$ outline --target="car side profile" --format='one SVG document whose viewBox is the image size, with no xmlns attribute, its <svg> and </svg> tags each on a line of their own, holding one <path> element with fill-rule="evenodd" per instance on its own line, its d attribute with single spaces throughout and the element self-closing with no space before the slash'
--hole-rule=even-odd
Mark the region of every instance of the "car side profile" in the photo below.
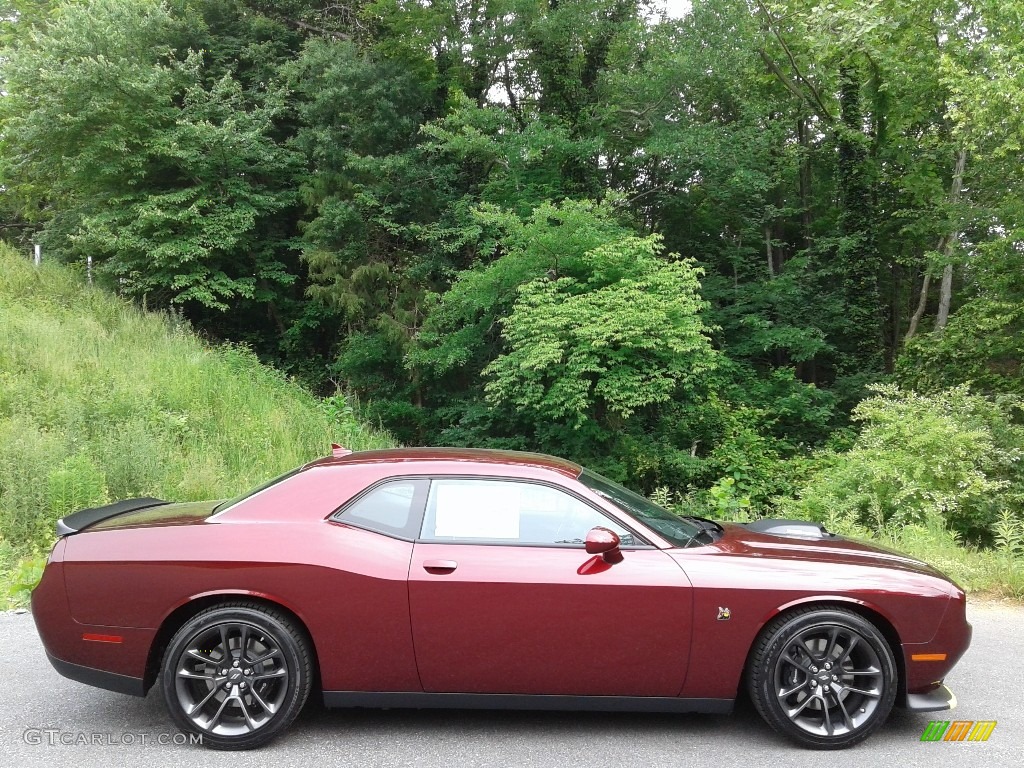
<svg viewBox="0 0 1024 768">
<path fill-rule="evenodd" d="M 69 679 L 143 697 L 158 680 L 172 720 L 211 748 L 242 749 L 264 745 L 291 724 L 313 691 L 330 707 L 441 707 L 727 713 L 744 690 L 773 729 L 804 746 L 829 749 L 852 746 L 876 731 L 896 704 L 921 712 L 949 709 L 956 701 L 942 681 L 970 644 L 964 592 L 938 571 L 909 557 L 834 535 L 809 522 L 768 520 L 742 525 L 679 516 L 573 462 L 541 454 L 448 448 L 398 449 L 352 453 L 338 449 L 235 500 L 176 504 L 141 498 L 72 514 L 58 523 L 58 538 L 31 603 L 36 625 L 52 665 Z"/>
</svg>

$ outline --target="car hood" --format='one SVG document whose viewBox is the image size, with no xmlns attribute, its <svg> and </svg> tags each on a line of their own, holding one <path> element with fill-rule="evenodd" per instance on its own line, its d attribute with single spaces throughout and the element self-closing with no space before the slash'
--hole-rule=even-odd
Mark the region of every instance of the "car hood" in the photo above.
<svg viewBox="0 0 1024 768">
<path fill-rule="evenodd" d="M 871 566 L 936 577 L 949 581 L 948 577 L 924 562 L 876 544 L 832 534 L 826 534 L 820 537 L 770 533 L 754 531 L 742 524 L 722 523 L 723 535 L 712 546 L 734 556 L 796 561 L 812 561 L 863 566 Z"/>
</svg>

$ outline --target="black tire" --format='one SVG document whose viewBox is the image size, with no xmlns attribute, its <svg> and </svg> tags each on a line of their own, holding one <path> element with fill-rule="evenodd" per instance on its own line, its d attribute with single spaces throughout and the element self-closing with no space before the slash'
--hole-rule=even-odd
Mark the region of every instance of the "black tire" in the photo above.
<svg viewBox="0 0 1024 768">
<path fill-rule="evenodd" d="M 258 603 L 234 601 L 200 611 L 174 634 L 165 652 L 162 673 L 162 685 L 166 705 L 173 720 L 184 732 L 201 735 L 204 746 L 214 749 L 243 750 L 263 746 L 288 727 L 304 706 L 312 686 L 313 670 L 309 643 L 305 634 L 283 613 Z"/>
<path fill-rule="evenodd" d="M 759 714 L 777 732 L 805 747 L 821 749 L 842 749 L 861 742 L 883 724 L 893 706 L 898 688 L 897 665 L 887 641 L 874 625 L 858 614 L 841 608 L 802 608 L 783 614 L 768 624 L 760 634 L 752 650 L 747 677 L 750 696 Z"/>
</svg>

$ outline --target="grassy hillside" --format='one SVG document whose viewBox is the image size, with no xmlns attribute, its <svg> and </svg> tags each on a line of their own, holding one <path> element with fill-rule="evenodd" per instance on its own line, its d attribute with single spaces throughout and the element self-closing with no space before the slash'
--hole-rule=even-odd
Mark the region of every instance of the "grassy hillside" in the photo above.
<svg viewBox="0 0 1024 768">
<path fill-rule="evenodd" d="M 36 269 L 30 262 L 0 244 L 0 573 L 4 582 L 30 579 L 32 564 L 15 565 L 25 557 L 44 552 L 52 541 L 53 521 L 75 509 L 133 496 L 151 495 L 171 500 L 193 500 L 231 496 L 327 451 L 333 439 L 357 450 L 390 445 L 390 438 L 357 422 L 344 407 L 322 402 L 241 348 L 206 344 L 172 316 L 143 312 L 103 290 L 89 287 L 72 270 L 53 264 Z"/>
</svg>

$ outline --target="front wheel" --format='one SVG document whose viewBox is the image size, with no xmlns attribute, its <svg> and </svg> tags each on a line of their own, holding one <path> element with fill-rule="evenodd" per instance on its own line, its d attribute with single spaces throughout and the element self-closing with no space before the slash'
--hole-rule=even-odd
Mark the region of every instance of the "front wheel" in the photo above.
<svg viewBox="0 0 1024 768">
<path fill-rule="evenodd" d="M 164 657 L 162 680 L 165 702 L 172 717 L 182 730 L 201 736 L 204 746 L 216 749 L 249 749 L 263 745 L 275 737 L 294 720 L 308 697 L 312 680 L 312 667 L 308 641 L 287 617 L 275 610 L 256 603 L 234 603 L 217 606 L 200 612 L 179 629 L 170 642 Z"/>
<path fill-rule="evenodd" d="M 865 739 L 884 722 L 894 704 L 898 685 L 896 664 L 888 643 L 875 626 L 858 614 L 839 608 L 819 609 L 807 608 L 782 615 L 765 628 L 755 643 L 748 672 L 748 687 L 755 707 L 768 724 L 778 732 L 804 746 L 822 749 L 837 749 L 851 746 Z"/>
</svg>

